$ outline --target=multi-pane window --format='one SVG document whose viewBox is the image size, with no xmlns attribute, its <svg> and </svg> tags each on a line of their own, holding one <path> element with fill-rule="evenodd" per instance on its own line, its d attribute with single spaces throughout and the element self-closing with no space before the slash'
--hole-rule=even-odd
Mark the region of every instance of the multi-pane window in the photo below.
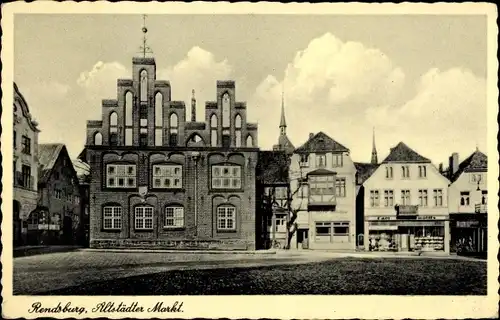
<svg viewBox="0 0 500 320">
<path fill-rule="evenodd" d="M 182 188 L 182 165 L 153 165 L 153 188 Z"/>
<path fill-rule="evenodd" d="M 326 242 L 349 242 L 349 222 L 315 222 L 315 231 L 316 235 L 315 236 L 317 241 Z"/>
<path fill-rule="evenodd" d="M 401 204 L 404 205 L 411 205 L 410 190 L 401 190 Z"/>
<path fill-rule="evenodd" d="M 322 168 L 320 167 L 325 167 L 327 165 L 326 162 L 326 155 L 324 154 L 320 154 L 316 155 L 316 166 Z"/>
<path fill-rule="evenodd" d="M 333 161 L 332 166 L 333 167 L 342 167 L 343 165 L 343 154 L 341 153 L 337 154 L 333 154 L 332 161 Z"/>
<path fill-rule="evenodd" d="M 370 190 L 370 206 L 372 207 L 379 206 L 379 190 Z"/>
<path fill-rule="evenodd" d="M 152 230 L 153 228 L 153 215 L 154 211 L 153 207 L 147 206 L 141 206 L 135 208 L 135 229 L 142 230 Z"/>
<path fill-rule="evenodd" d="M 112 230 L 121 229 L 122 225 L 122 208 L 118 206 L 107 206 L 103 208 L 103 229 L 110 230 Z"/>
<path fill-rule="evenodd" d="M 300 154 L 300 166 L 303 167 L 307 167 L 309 164 L 309 155 L 307 154 Z"/>
<path fill-rule="evenodd" d="M 341 197 L 345 197 L 346 195 L 346 179 L 344 178 L 337 178 L 335 184 L 335 192 L 336 196 Z"/>
<path fill-rule="evenodd" d="M 213 165 L 212 168 L 212 188 L 217 189 L 240 189 L 242 185 L 241 167 L 236 165 Z"/>
<path fill-rule="evenodd" d="M 32 188 L 32 182 L 31 171 L 31 167 L 27 165 L 22 165 L 22 173 L 21 171 L 22 177 L 22 184 L 21 186 L 25 188 Z"/>
<path fill-rule="evenodd" d="M 386 173 L 386 178 L 389 179 L 393 179 L 393 167 L 387 166 L 389 167 L 385 167 Z"/>
<path fill-rule="evenodd" d="M 111 188 L 132 188 L 136 187 L 136 165 L 108 164 L 106 167 L 107 176 L 106 174 L 106 187 Z"/>
<path fill-rule="evenodd" d="M 434 189 L 433 191 L 434 205 L 438 207 L 442 206 L 443 204 L 443 190 L 441 189 Z"/>
<path fill-rule="evenodd" d="M 462 206 L 469 206 L 470 204 L 470 192 L 468 191 L 464 191 L 459 194 L 461 195 L 460 204 Z"/>
<path fill-rule="evenodd" d="M 220 230 L 235 230 L 236 228 L 236 208 L 232 206 L 219 206 L 217 209 L 217 229 Z"/>
<path fill-rule="evenodd" d="M 336 180 L 334 175 L 329 175 L 325 176 L 309 176 L 309 188 L 311 196 L 316 195 L 335 195 Z"/>
<path fill-rule="evenodd" d="M 393 190 L 384 190 L 384 206 L 386 207 L 390 207 L 394 205 L 394 194 Z"/>
<path fill-rule="evenodd" d="M 275 198 L 278 200 L 287 199 L 288 195 L 287 193 L 288 191 L 287 187 L 276 187 L 275 190 Z"/>
<path fill-rule="evenodd" d="M 30 155 L 31 153 L 31 139 L 28 137 L 24 135 L 22 137 L 22 153 Z"/>
<path fill-rule="evenodd" d="M 426 178 L 427 176 L 426 168 L 428 168 L 424 165 L 420 165 L 418 166 L 419 174 L 419 178 Z"/>
<path fill-rule="evenodd" d="M 169 228 L 175 228 L 184 227 L 184 208 L 179 206 L 170 206 L 165 208 L 165 222 L 164 227 Z"/>
<path fill-rule="evenodd" d="M 424 189 L 420 189 L 418 190 L 419 204 L 420 206 L 424 206 L 424 207 L 428 206 L 428 190 Z"/>
<path fill-rule="evenodd" d="M 402 178 L 409 178 L 410 176 L 410 169 L 409 165 L 404 165 L 400 168 L 402 168 Z"/>
</svg>

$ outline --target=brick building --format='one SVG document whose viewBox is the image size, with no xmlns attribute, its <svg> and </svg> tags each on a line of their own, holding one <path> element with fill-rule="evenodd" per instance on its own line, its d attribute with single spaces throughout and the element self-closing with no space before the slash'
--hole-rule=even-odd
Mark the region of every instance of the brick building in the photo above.
<svg viewBox="0 0 500 320">
<path fill-rule="evenodd" d="M 37 203 L 38 158 L 38 135 L 40 131 L 38 128 L 38 123 L 33 119 L 26 101 L 15 83 L 14 82 L 13 120 L 13 185 L 14 189 L 13 198 L 13 233 L 14 245 L 16 246 L 25 244 L 27 240 L 28 220 L 29 214 L 36 209 Z"/>
<path fill-rule="evenodd" d="M 196 99 L 192 95 L 190 119 L 186 117 L 186 107 L 183 101 L 172 101 L 170 81 L 157 80 L 155 58 L 141 57 L 132 60 L 132 79 L 117 79 L 117 99 L 102 101 L 102 120 L 88 121 L 86 148 L 81 156 L 90 166 L 91 175 L 90 190 L 90 247 L 137 247 L 252 250 L 256 248 L 255 221 L 256 210 L 255 181 L 255 169 L 258 158 L 257 137 L 257 125 L 247 122 L 246 103 L 237 101 L 234 81 L 217 81 L 215 90 L 216 100 L 205 103 L 205 121 L 196 121 Z"/>
</svg>

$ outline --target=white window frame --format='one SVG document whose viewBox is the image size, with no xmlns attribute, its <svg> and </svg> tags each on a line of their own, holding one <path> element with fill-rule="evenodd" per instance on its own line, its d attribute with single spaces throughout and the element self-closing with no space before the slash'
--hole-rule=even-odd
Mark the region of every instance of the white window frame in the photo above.
<svg viewBox="0 0 500 320">
<path fill-rule="evenodd" d="M 165 207 L 165 213 L 164 228 L 183 228 L 184 226 L 184 207 L 180 206 L 172 205 L 173 206 L 169 206 Z"/>
<path fill-rule="evenodd" d="M 393 167 L 391 166 L 386 166 L 386 179 L 393 179 Z"/>
<path fill-rule="evenodd" d="M 405 179 L 409 179 L 410 177 L 410 166 L 408 165 L 402 165 L 402 178 Z"/>
<path fill-rule="evenodd" d="M 217 230 L 220 231 L 235 231 L 236 229 L 236 207 L 235 207 L 231 205 L 222 205 L 218 207 L 217 208 Z"/>
<path fill-rule="evenodd" d="M 346 197 L 347 195 L 347 185 L 346 178 L 344 177 L 337 177 L 335 180 L 335 193 L 336 197 Z"/>
<path fill-rule="evenodd" d="M 120 230 L 122 227 L 122 207 L 118 206 L 107 206 L 103 207 L 103 229 L 106 230 Z M 109 221 L 109 226 L 108 228 L 106 222 Z"/>
<path fill-rule="evenodd" d="M 118 188 L 122 189 L 129 188 L 135 188 L 137 184 L 137 170 L 135 164 L 106 164 L 106 188 Z M 123 179 L 124 183 L 121 187 L 118 183 L 119 179 Z M 110 172 L 112 168 L 113 172 Z M 132 183 L 129 183 L 131 179 Z M 110 182 L 113 181 L 113 183 Z"/>
<path fill-rule="evenodd" d="M 327 159 L 326 154 L 316 154 L 316 167 L 321 168 L 327 167 Z M 323 161 L 320 160 L 323 159 Z M 322 161 L 322 165 L 321 163 Z"/>
<path fill-rule="evenodd" d="M 134 210 L 134 228 L 137 230 L 153 230 L 154 226 L 154 208 L 151 206 L 137 206 Z M 148 226 L 149 224 L 150 222 L 150 226 Z"/>
<path fill-rule="evenodd" d="M 308 167 L 309 165 L 309 154 L 299 154 L 299 163 L 300 167 Z"/>
<path fill-rule="evenodd" d="M 420 189 L 418 190 L 419 200 L 419 205 L 423 207 L 427 207 L 428 205 L 428 190 L 426 189 Z"/>
<path fill-rule="evenodd" d="M 390 207 L 394 206 L 394 191 L 390 189 L 386 189 L 388 190 L 384 190 L 384 206 L 386 207 Z"/>
<path fill-rule="evenodd" d="M 460 194 L 460 206 L 470 206 L 471 204 L 470 198 L 471 196 L 469 191 L 461 191 Z M 462 199 L 463 201 L 464 204 L 462 204 Z"/>
<path fill-rule="evenodd" d="M 242 181 L 242 167 L 238 165 L 212 165 L 211 179 L 211 183 L 212 189 L 235 189 L 233 190 L 241 189 L 243 184 Z M 224 185 L 225 181 L 228 181 L 228 185 Z M 228 170 L 226 175 L 225 170 L 226 169 Z"/>
<path fill-rule="evenodd" d="M 183 187 L 183 170 L 182 165 L 178 164 L 154 164 L 152 167 L 152 188 L 159 189 L 178 189 Z"/>
<path fill-rule="evenodd" d="M 401 205 L 411 205 L 411 193 L 409 189 L 405 189 L 401 190 Z"/>
<path fill-rule="evenodd" d="M 443 189 L 434 189 L 433 191 L 434 205 L 437 207 L 442 207 L 443 205 Z"/>
<path fill-rule="evenodd" d="M 341 153 L 333 153 L 332 156 L 332 167 L 343 167 L 343 154 Z"/>
<path fill-rule="evenodd" d="M 373 207 L 379 206 L 380 203 L 379 190 L 370 190 L 370 206 Z"/>
<path fill-rule="evenodd" d="M 418 166 L 419 170 L 419 178 L 427 178 L 427 166 L 425 165 L 420 165 Z"/>
</svg>

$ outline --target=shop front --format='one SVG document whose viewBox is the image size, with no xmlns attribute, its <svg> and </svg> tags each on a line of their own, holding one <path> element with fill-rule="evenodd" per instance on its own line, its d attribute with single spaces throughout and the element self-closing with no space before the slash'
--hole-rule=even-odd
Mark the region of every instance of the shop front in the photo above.
<svg viewBox="0 0 500 320">
<path fill-rule="evenodd" d="M 451 222 L 451 251 L 460 254 L 482 254 L 487 252 L 487 219 L 486 214 L 450 214 Z"/>
<path fill-rule="evenodd" d="M 370 251 L 398 251 L 402 252 L 417 251 L 436 251 L 449 252 L 445 241 L 449 241 L 449 236 L 446 235 L 448 221 L 446 216 L 417 216 L 413 217 L 407 216 L 381 216 L 377 217 L 368 217 L 368 239 L 369 243 L 368 247 Z"/>
</svg>

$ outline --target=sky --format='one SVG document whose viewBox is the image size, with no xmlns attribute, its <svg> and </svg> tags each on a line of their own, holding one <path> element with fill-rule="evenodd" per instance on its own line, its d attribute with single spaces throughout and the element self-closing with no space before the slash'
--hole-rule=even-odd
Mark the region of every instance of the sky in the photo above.
<svg viewBox="0 0 500 320">
<path fill-rule="evenodd" d="M 147 15 L 148 40 L 157 64 L 157 79 L 169 80 L 172 86 L 172 100 L 184 100 L 189 106 L 192 88 L 196 91 L 198 119 L 204 119 L 204 101 L 215 100 L 216 80 L 234 80 L 236 84 L 236 100 L 247 102 L 248 120 L 259 124 L 259 148 L 271 149 L 278 139 L 282 91 L 284 95 L 288 136 L 296 148 L 306 142 L 310 132 L 323 132 L 350 149 L 353 161 L 370 162 L 373 130 L 380 162 L 400 140 L 435 163 L 446 163 L 451 152 L 458 152 L 462 161 L 477 148 L 485 152 L 487 147 L 486 110 L 487 29 L 486 16 L 418 15 L 169 15 Z M 116 78 L 131 78 L 132 57 L 138 56 L 142 38 L 143 15 L 77 14 L 17 14 L 14 23 L 14 78 L 41 130 L 39 143 L 64 143 L 74 159 L 84 147 L 87 120 L 100 120 L 102 99 L 116 99 Z"/>
</svg>

